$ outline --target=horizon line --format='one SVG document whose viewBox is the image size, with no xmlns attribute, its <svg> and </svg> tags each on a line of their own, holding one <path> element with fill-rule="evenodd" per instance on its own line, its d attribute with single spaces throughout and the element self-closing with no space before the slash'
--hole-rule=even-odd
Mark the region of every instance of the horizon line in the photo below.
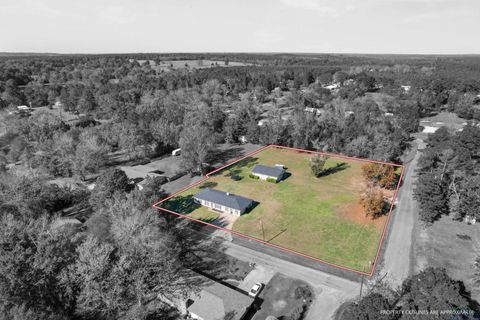
<svg viewBox="0 0 480 320">
<path fill-rule="evenodd" d="M 315 52 L 273 51 L 269 52 L 255 51 L 171 51 L 157 52 L 153 51 L 119 52 L 48 52 L 26 51 L 0 51 L 0 56 L 32 55 L 101 55 L 127 55 L 150 54 L 157 54 L 159 55 L 166 54 L 170 55 L 175 54 L 223 54 L 227 55 L 236 54 L 248 54 L 271 55 L 285 54 L 288 55 L 342 55 L 381 56 L 480 56 L 480 53 L 395 53 L 391 52 L 379 53 L 331 52 Z"/>
</svg>

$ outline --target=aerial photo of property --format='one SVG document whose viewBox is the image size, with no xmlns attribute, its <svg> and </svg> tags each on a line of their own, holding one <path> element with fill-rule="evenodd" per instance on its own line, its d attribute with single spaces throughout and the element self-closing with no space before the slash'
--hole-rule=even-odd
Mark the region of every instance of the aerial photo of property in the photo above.
<svg viewBox="0 0 480 320">
<path fill-rule="evenodd" d="M 459 320 L 480 320 L 480 40 L 480 0 L 64 0 L 0 0 L 0 320 Z"/>
</svg>

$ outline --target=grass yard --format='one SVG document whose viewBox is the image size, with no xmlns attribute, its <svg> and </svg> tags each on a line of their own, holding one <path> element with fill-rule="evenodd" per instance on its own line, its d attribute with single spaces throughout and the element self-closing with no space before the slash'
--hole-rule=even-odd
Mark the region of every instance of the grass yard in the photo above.
<svg viewBox="0 0 480 320">
<path fill-rule="evenodd" d="M 385 216 L 375 219 L 365 216 L 363 208 L 359 202 L 361 193 L 365 186 L 365 182 L 361 172 L 361 167 L 364 162 L 333 157 L 329 158 L 326 165 L 329 169 L 327 174 L 319 178 L 312 175 L 309 165 L 310 153 L 306 153 L 271 147 L 220 171 L 201 184 L 185 191 L 163 203 L 164 207 L 176 212 L 189 215 L 197 219 L 213 222 L 219 215 L 194 203 L 191 197 L 203 188 L 210 188 L 220 190 L 252 199 L 258 203 L 251 211 L 244 214 L 233 223 L 233 230 L 337 265 L 367 272 L 371 272 L 371 264 L 374 260 L 386 218 Z M 249 174 L 256 164 L 273 166 L 278 163 L 284 164 L 289 176 L 277 184 L 250 178 Z M 239 176 L 241 180 L 233 181 L 232 176 Z"/>
</svg>

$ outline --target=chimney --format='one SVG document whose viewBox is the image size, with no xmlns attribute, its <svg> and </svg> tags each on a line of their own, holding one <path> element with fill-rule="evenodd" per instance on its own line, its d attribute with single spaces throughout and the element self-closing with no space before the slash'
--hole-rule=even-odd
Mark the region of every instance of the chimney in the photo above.
<svg viewBox="0 0 480 320">
<path fill-rule="evenodd" d="M 231 194 L 228 192 L 226 192 L 226 195 L 229 196 Z"/>
</svg>

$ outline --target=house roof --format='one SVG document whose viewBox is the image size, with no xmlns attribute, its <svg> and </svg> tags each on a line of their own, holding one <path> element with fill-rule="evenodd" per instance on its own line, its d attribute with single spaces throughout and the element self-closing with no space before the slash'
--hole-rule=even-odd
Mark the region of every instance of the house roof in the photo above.
<svg viewBox="0 0 480 320">
<path fill-rule="evenodd" d="M 205 320 L 223 320 L 227 314 L 233 314 L 231 320 L 239 320 L 244 314 L 247 308 L 251 306 L 253 299 L 250 297 L 228 287 L 219 283 L 214 283 L 207 287 L 200 292 L 199 296 L 192 297 L 193 303 L 186 309 Z"/>
<path fill-rule="evenodd" d="M 196 194 L 194 198 L 201 200 L 207 201 L 222 205 L 226 207 L 242 211 L 245 210 L 252 204 L 253 200 L 240 196 L 221 191 L 207 188 L 202 191 Z"/>
<path fill-rule="evenodd" d="M 152 171 L 158 170 L 156 169 L 151 167 L 140 165 L 139 166 L 127 167 L 129 166 L 120 167 L 121 170 L 125 172 L 125 173 L 129 179 L 136 179 L 140 178 L 144 179 L 147 177 L 153 177 L 151 178 L 163 176 L 159 174 Z"/>
<path fill-rule="evenodd" d="M 254 173 L 264 175 L 278 179 L 282 177 L 284 173 L 285 172 L 283 168 L 276 167 L 272 167 L 261 165 L 257 165 L 253 168 L 252 173 Z"/>
</svg>

